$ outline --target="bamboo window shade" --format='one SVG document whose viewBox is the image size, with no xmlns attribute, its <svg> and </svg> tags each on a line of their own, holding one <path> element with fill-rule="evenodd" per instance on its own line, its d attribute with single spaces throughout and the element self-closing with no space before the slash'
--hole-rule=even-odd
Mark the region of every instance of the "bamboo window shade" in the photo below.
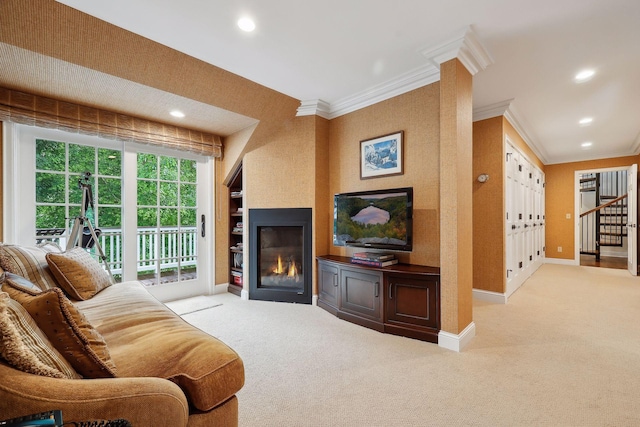
<svg viewBox="0 0 640 427">
<path fill-rule="evenodd" d="M 55 129 L 112 139 L 162 146 L 218 158 L 222 156 L 222 145 L 220 136 L 117 113 L 0 87 L 0 120 L 32 126 Z"/>
</svg>

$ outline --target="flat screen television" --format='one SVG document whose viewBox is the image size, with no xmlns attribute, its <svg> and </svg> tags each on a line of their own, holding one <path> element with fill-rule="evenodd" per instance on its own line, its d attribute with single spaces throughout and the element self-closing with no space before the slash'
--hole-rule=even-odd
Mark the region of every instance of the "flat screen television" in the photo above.
<svg viewBox="0 0 640 427">
<path fill-rule="evenodd" d="M 373 248 L 400 251 L 412 251 L 412 243 L 413 187 L 377 190 L 336 194 L 334 198 L 334 228 L 333 243 L 337 246 L 347 246 Z"/>
</svg>

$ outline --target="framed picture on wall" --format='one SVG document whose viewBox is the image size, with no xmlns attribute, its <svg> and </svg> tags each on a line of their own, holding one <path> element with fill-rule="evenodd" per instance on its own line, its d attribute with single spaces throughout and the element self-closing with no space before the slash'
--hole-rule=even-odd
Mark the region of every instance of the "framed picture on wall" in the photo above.
<svg viewBox="0 0 640 427">
<path fill-rule="evenodd" d="M 366 179 L 386 176 L 403 174 L 403 131 L 399 131 L 391 134 L 381 136 L 371 139 L 360 141 L 360 175 L 361 179 Z"/>
</svg>

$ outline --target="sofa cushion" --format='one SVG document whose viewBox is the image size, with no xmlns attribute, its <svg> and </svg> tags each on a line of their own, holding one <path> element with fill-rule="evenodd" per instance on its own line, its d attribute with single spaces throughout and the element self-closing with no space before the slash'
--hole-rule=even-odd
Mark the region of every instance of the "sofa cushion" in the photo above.
<svg viewBox="0 0 640 427">
<path fill-rule="evenodd" d="M 60 288 L 53 288 L 34 296 L 26 293 L 11 295 L 23 305 L 57 350 L 66 358 L 76 371 L 86 378 L 107 378 L 116 376 L 116 369 L 110 355 L 109 350 L 102 336 L 89 322 L 86 318 L 63 293 Z"/>
<path fill-rule="evenodd" d="M 76 303 L 90 321 L 103 335 L 109 347 L 120 376 L 149 376 L 166 378 L 179 385 L 192 405 L 199 410 L 207 411 L 223 403 L 240 390 L 244 383 L 244 369 L 242 361 L 235 351 L 219 340 L 190 325 L 157 300 L 137 281 L 114 284 L 91 299 Z"/>
<path fill-rule="evenodd" d="M 46 260 L 59 285 L 72 299 L 79 300 L 85 300 L 90 298 L 103 289 L 111 285 L 111 281 L 109 275 L 97 261 L 83 248 L 77 247 L 65 252 L 59 253 L 55 253 L 51 252 L 46 254 Z"/>
<path fill-rule="evenodd" d="M 57 282 L 51 273 L 46 258 L 46 254 L 52 252 L 56 251 L 57 245 L 47 244 L 35 247 L 30 247 L 18 245 L 0 244 L 0 267 L 6 271 L 28 279 L 42 290 L 46 290 L 57 286 Z"/>
<path fill-rule="evenodd" d="M 28 373 L 50 377 L 76 379 L 80 377 L 65 359 L 53 346 L 21 304 L 10 298 L 7 293 L 0 292 L 0 355 L 9 363 L 18 369 Z"/>
</svg>

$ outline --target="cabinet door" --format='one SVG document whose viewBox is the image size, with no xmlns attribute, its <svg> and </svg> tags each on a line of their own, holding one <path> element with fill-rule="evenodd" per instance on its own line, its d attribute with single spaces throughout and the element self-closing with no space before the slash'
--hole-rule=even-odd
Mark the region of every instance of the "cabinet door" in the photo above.
<svg viewBox="0 0 640 427">
<path fill-rule="evenodd" d="M 382 282 L 382 274 L 371 271 L 361 270 L 354 270 L 343 268 L 340 271 L 340 284 L 341 292 L 340 309 L 345 312 L 368 318 L 373 320 L 382 321 L 380 297 Z"/>
<path fill-rule="evenodd" d="M 319 304 L 325 303 L 335 309 L 338 307 L 339 295 L 339 271 L 337 266 L 320 261 L 318 264 L 318 276 L 319 298 Z"/>
<path fill-rule="evenodd" d="M 418 278 L 399 275 L 389 275 L 387 278 L 387 294 L 385 304 L 385 322 L 390 323 L 414 325 L 430 328 L 439 329 L 440 325 L 439 306 L 439 290 L 437 277 L 422 277 Z"/>
</svg>

